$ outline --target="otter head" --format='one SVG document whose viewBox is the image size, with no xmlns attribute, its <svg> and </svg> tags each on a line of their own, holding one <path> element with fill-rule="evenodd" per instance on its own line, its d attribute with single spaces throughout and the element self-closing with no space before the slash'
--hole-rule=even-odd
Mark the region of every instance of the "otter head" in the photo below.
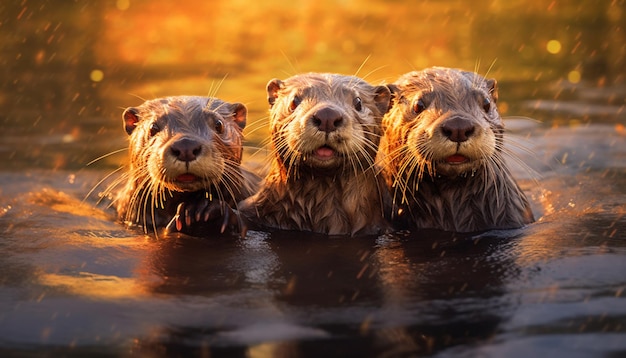
<svg viewBox="0 0 626 358">
<path fill-rule="evenodd" d="M 241 162 L 242 150 L 242 130 L 245 126 L 247 111 L 245 106 L 239 103 L 231 104 L 214 98 L 178 96 L 152 100 L 144 103 L 140 106 L 127 108 L 123 113 L 124 127 L 130 138 L 131 179 L 136 181 L 138 186 L 148 188 L 162 194 L 163 189 L 174 191 L 188 191 L 207 190 L 223 181 L 223 176 L 236 175 L 233 171 Z"/>
<path fill-rule="evenodd" d="M 402 176 L 416 176 L 421 178 L 425 172 L 432 176 L 456 177 L 476 172 L 495 159 L 494 154 L 500 150 L 503 127 L 503 122 L 496 109 L 497 95 L 496 80 L 486 79 L 477 74 L 453 69 L 433 67 L 422 71 L 411 72 L 404 75 L 390 87 L 393 94 L 393 107 L 382 122 L 388 139 L 386 153 L 391 166 Z"/>
<path fill-rule="evenodd" d="M 270 106 L 270 128 L 272 144 L 279 163 L 287 173 L 292 171 L 309 170 L 319 173 L 334 173 L 347 166 L 352 171 L 364 171 L 373 165 L 381 134 L 380 125 L 383 115 L 388 111 L 390 100 L 390 90 L 385 86 L 373 86 L 359 78 L 334 74 L 324 74 L 310 73 L 295 76 L 284 80 L 272 79 L 267 86 L 268 99 Z"/>
</svg>

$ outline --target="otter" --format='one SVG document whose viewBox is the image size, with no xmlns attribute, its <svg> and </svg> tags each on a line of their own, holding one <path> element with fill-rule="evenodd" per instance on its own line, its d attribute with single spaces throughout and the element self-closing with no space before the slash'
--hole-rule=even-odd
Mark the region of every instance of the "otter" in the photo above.
<svg viewBox="0 0 626 358">
<path fill-rule="evenodd" d="M 175 96 L 149 100 L 137 107 L 129 107 L 123 111 L 124 128 L 129 137 L 129 150 L 130 164 L 127 172 L 121 177 L 120 182 L 125 181 L 125 185 L 119 192 L 115 201 L 119 220 L 129 225 L 139 225 L 146 232 L 151 228 L 156 232 L 158 227 L 171 229 L 174 225 L 179 232 L 195 235 L 204 235 L 217 229 L 223 233 L 226 226 L 236 222 L 236 216 L 231 215 L 237 202 L 250 195 L 254 191 L 253 182 L 246 179 L 247 175 L 241 167 L 243 131 L 246 123 L 247 109 L 242 103 L 228 103 L 217 98 L 194 96 Z"/>
<path fill-rule="evenodd" d="M 385 86 L 373 86 L 358 77 L 324 73 L 307 73 L 294 76 L 285 80 L 273 79 L 266 86 L 270 108 L 269 127 L 272 150 L 271 166 L 258 193 L 240 203 L 240 213 L 250 228 L 306 231 L 330 235 L 363 235 L 374 234 L 387 230 L 388 225 L 384 217 L 384 202 L 390 203 L 383 179 L 375 165 L 375 158 L 381 134 L 380 123 L 390 104 L 390 90 Z"/>
<path fill-rule="evenodd" d="M 425 228 L 459 232 L 474 232 L 495 229 L 519 228 L 534 221 L 528 200 L 514 178 L 503 157 L 503 140 L 504 124 L 496 106 L 498 98 L 497 83 L 495 79 L 487 79 L 476 73 L 447 68 L 434 67 L 404 74 L 394 83 L 389 85 L 392 93 L 392 107 L 383 120 L 383 135 L 378 158 L 394 202 L 393 222 L 401 228 Z"/>
</svg>

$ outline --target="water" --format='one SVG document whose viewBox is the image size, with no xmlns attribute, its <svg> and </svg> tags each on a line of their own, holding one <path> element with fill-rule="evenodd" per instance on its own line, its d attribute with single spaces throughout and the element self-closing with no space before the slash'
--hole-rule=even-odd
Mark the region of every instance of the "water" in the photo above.
<svg viewBox="0 0 626 358">
<path fill-rule="evenodd" d="M 461 1 L 387 2 L 326 1 L 250 4 L 244 1 L 185 5 L 161 1 L 77 2 L 60 7 L 46 1 L 0 5 L 1 77 L 0 190 L 0 356 L 240 356 L 244 357 L 317 356 L 566 357 L 614 357 L 626 355 L 626 111 L 624 1 L 531 3 L 519 1 L 466 3 Z M 223 99 L 244 102 L 249 109 L 247 162 L 257 165 L 264 163 L 266 130 L 265 82 L 307 70 L 359 74 L 374 83 L 394 81 L 401 73 L 433 65 L 475 69 L 498 79 L 510 146 L 527 166 L 511 161 L 517 178 L 531 200 L 538 222 L 524 229 L 469 236 L 430 231 L 351 239 L 289 233 L 273 234 L 251 231 L 245 239 L 146 236 L 116 224 L 112 210 L 97 202 L 102 185 L 88 195 L 99 181 L 127 160 L 122 152 L 89 164 L 92 160 L 126 146 L 121 123 L 121 110 L 153 97 L 180 94 L 215 94 Z"/>
</svg>

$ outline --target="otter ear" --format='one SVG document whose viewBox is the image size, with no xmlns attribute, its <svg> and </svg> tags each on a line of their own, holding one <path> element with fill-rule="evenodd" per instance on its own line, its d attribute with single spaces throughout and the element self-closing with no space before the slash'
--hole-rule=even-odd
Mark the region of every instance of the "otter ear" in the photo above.
<svg viewBox="0 0 626 358">
<path fill-rule="evenodd" d="M 376 86 L 374 89 L 375 96 L 374 97 L 374 101 L 381 115 L 381 116 L 388 112 L 391 107 L 391 92 L 389 87 L 384 85 L 380 86 Z"/>
<path fill-rule="evenodd" d="M 392 107 L 395 102 L 396 104 L 401 95 L 401 91 L 399 87 L 395 84 L 387 84 L 388 89 L 389 88 L 391 95 L 390 107 Z"/>
<path fill-rule="evenodd" d="M 140 120 L 139 115 L 139 111 L 137 108 L 133 107 L 129 107 L 123 112 L 124 128 L 128 135 L 132 134 L 132 133 L 137 126 L 137 124 Z"/>
<path fill-rule="evenodd" d="M 268 101 L 271 107 L 274 105 L 276 100 L 278 96 L 278 91 L 284 87 L 283 83 L 281 80 L 277 79 L 273 79 L 268 82 L 267 87 Z"/>
<path fill-rule="evenodd" d="M 491 78 L 492 79 L 486 79 L 485 81 L 487 85 L 488 91 L 492 98 L 494 103 L 497 103 L 498 97 L 498 93 L 497 82 L 495 79 Z"/>
<path fill-rule="evenodd" d="M 244 104 L 239 103 L 235 103 L 230 105 L 233 113 L 233 118 L 236 124 L 242 129 L 244 129 L 246 125 L 247 117 L 247 109 Z"/>
</svg>

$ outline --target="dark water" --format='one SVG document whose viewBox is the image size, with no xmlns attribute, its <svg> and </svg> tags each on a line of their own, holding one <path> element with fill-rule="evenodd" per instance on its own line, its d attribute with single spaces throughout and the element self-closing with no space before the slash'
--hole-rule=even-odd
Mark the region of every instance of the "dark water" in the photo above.
<svg viewBox="0 0 626 358">
<path fill-rule="evenodd" d="M 467 2 L 457 1 L 332 1 L 188 3 L 157 1 L 68 2 L 24 1 L 0 5 L 0 108 L 0 295 L 0 356 L 194 356 L 275 357 L 285 356 L 600 357 L 626 356 L 626 64 L 625 1 L 492 1 Z M 123 109 L 154 97 L 179 94 L 216 95 L 226 100 L 244 102 L 250 110 L 247 162 L 263 164 L 265 152 L 256 152 L 266 137 L 265 82 L 307 70 L 359 74 L 374 83 L 391 82 L 402 73 L 432 65 L 473 69 L 498 79 L 511 148 L 526 165 L 511 162 L 539 220 L 525 229 L 466 236 L 430 231 L 361 238 L 329 238 L 303 234 L 250 232 L 245 239 L 146 236 L 118 225 L 106 205 L 95 205 L 104 186 L 97 183 L 127 160 L 123 152 L 89 164 L 94 159 L 126 146 L 120 118 Z"/>
</svg>

